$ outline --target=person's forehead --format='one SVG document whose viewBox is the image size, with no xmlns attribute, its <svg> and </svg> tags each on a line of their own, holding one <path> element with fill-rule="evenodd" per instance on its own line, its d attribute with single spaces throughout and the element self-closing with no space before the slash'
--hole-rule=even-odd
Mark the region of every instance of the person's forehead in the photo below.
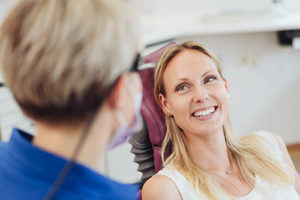
<svg viewBox="0 0 300 200">
<path fill-rule="evenodd" d="M 192 74 L 196 72 L 199 73 L 204 73 L 207 71 L 217 71 L 217 69 L 216 65 L 212 59 L 210 57 L 203 53 L 197 50 L 184 50 L 176 55 L 168 64 L 166 68 L 164 76 L 169 77 L 183 77 L 181 76 Z"/>
</svg>

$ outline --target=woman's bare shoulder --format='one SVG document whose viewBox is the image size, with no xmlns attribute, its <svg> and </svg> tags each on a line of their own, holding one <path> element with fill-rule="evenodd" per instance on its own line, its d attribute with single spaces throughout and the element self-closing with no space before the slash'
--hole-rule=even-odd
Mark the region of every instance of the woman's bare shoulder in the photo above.
<svg viewBox="0 0 300 200">
<path fill-rule="evenodd" d="M 142 199 L 145 200 L 154 200 L 152 199 L 159 200 L 171 199 L 174 200 L 180 200 L 182 199 L 180 194 L 175 183 L 168 177 L 164 175 L 157 174 L 149 179 L 144 185 L 142 191 Z"/>
</svg>

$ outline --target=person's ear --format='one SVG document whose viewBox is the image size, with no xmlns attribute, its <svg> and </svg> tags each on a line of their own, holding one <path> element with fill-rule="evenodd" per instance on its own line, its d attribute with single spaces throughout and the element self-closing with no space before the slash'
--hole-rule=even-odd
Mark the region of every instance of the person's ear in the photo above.
<svg viewBox="0 0 300 200">
<path fill-rule="evenodd" d="M 229 97 L 230 93 L 230 92 L 227 80 L 225 80 L 227 79 L 223 77 L 222 80 L 223 78 L 224 85 L 228 95 Z"/>
<path fill-rule="evenodd" d="M 169 105 L 168 105 L 166 97 L 162 94 L 160 93 L 158 97 L 159 101 L 161 105 L 161 107 L 166 116 L 171 117 L 169 116 L 173 116 L 172 115 Z"/>
<path fill-rule="evenodd" d="M 125 85 L 127 80 L 127 76 L 124 74 L 122 74 L 118 79 L 115 84 L 115 85 L 110 94 L 108 98 L 108 103 L 111 108 L 116 109 L 123 107 L 126 102 L 127 101 L 122 101 L 119 99 L 123 99 L 123 95 L 126 93 L 125 89 L 126 91 Z"/>
</svg>

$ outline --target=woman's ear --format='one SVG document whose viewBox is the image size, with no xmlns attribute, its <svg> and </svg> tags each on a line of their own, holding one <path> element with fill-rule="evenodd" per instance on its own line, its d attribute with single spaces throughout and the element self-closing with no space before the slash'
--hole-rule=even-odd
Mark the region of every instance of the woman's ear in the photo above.
<svg viewBox="0 0 300 200">
<path fill-rule="evenodd" d="M 224 85 L 226 90 L 229 96 L 230 92 L 227 80 L 225 80 L 227 79 L 223 77 L 222 80 L 223 78 Z"/>
<path fill-rule="evenodd" d="M 169 106 L 166 99 L 164 95 L 160 93 L 158 97 L 159 101 L 161 105 L 161 107 L 165 115 L 169 117 L 173 115 L 172 114 L 170 110 Z"/>
</svg>

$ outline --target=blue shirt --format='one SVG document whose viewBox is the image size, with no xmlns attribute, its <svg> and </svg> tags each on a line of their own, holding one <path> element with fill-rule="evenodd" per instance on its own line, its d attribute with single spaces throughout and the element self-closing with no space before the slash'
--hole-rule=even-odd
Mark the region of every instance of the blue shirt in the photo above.
<svg viewBox="0 0 300 200">
<path fill-rule="evenodd" d="M 67 162 L 67 160 L 61 157 L 45 151 L 31 144 L 32 136 L 24 132 L 14 128 L 11 138 L 9 142 L 0 142 L 0 200 L 18 200 L 22 199 L 35 200 L 41 200 L 46 194 Z M 121 199 L 124 200 L 128 200 L 137 199 L 137 195 L 138 187 L 134 185 L 121 184 L 106 177 L 80 164 L 75 163 L 67 177 L 55 196 L 55 199 L 73 200 L 82 199 L 115 200 Z"/>
</svg>

